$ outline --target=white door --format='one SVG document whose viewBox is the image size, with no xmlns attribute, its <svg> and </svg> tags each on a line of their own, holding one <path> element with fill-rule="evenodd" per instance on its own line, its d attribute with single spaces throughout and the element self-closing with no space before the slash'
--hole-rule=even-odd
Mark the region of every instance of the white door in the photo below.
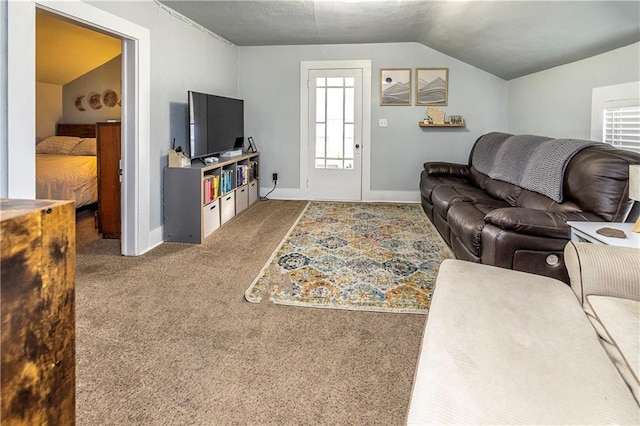
<svg viewBox="0 0 640 426">
<path fill-rule="evenodd" d="M 316 200 L 333 200 L 358 201 L 362 199 L 362 163 L 361 159 L 362 145 L 362 69 L 310 69 L 308 77 L 309 102 L 308 133 L 309 148 L 308 153 L 308 198 Z"/>
</svg>

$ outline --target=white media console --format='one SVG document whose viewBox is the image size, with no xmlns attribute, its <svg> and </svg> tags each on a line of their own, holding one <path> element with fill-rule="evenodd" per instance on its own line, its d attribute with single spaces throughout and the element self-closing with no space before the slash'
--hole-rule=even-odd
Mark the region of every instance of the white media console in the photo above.
<svg viewBox="0 0 640 426">
<path fill-rule="evenodd" d="M 164 196 L 163 200 L 164 232 L 164 241 L 201 244 L 207 236 L 258 200 L 259 196 L 259 153 L 248 154 L 226 159 L 220 159 L 219 163 L 207 164 L 193 162 L 190 167 L 168 167 L 164 169 Z"/>
</svg>

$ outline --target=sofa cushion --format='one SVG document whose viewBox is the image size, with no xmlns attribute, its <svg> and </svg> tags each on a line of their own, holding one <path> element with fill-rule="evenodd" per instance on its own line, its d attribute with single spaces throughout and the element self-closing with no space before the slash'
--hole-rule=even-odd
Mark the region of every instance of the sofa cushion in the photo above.
<svg viewBox="0 0 640 426">
<path fill-rule="evenodd" d="M 471 165 L 469 168 L 469 179 L 477 186 L 484 190 L 484 189 L 486 187 L 487 181 L 491 179 L 487 176 L 483 174 L 473 167 Z"/>
<path fill-rule="evenodd" d="M 636 400 L 640 403 L 640 301 L 621 298 L 592 295 L 587 295 L 589 317 L 600 338 L 602 344 L 612 361 L 635 396 Z"/>
<path fill-rule="evenodd" d="M 440 206 L 437 210 L 443 217 L 447 217 L 447 211 L 452 204 L 461 201 L 466 201 L 472 203 L 480 203 L 490 204 L 503 205 L 502 201 L 495 199 L 479 188 L 467 182 L 461 182 L 456 185 L 441 185 L 433 189 L 431 193 L 431 202 Z"/>
<path fill-rule="evenodd" d="M 431 202 L 431 193 L 434 188 L 441 185 L 459 185 L 457 184 L 468 182 L 468 166 L 459 164 L 435 162 L 426 162 L 421 173 L 420 184 L 421 194 L 427 201 Z"/>
<path fill-rule="evenodd" d="M 582 210 L 578 205 L 570 201 L 565 201 L 561 203 L 558 203 L 550 198 L 536 192 L 523 189 L 518 197 L 516 204 L 517 207 L 521 207 L 540 210 L 544 210 L 552 212 L 578 212 Z"/>
<path fill-rule="evenodd" d="M 471 182 L 493 197 L 502 200 L 507 201 L 510 205 L 515 206 L 523 189 L 515 185 L 488 177 L 473 167 L 470 167 L 468 172 Z"/>
<path fill-rule="evenodd" d="M 441 185 L 435 188 L 431 194 L 431 201 L 436 211 L 444 218 L 446 218 L 448 209 L 454 204 L 461 201 L 472 202 L 483 202 L 487 204 L 499 203 L 502 206 L 501 202 L 486 194 L 485 192 L 469 183 L 461 182 L 456 185 Z"/>
<path fill-rule="evenodd" d="M 493 179 L 487 179 L 486 185 L 484 189 L 488 194 L 497 199 L 503 200 L 507 202 L 510 206 L 515 206 L 519 196 L 522 191 L 522 188 L 512 184 Z"/>
<path fill-rule="evenodd" d="M 540 276 L 457 260 L 445 260 L 440 267 L 422 344 L 408 416 L 408 424 L 633 424 L 638 422 L 639 407 L 600 345 L 593 329 L 571 289 L 559 281 Z"/>
<path fill-rule="evenodd" d="M 509 205 L 496 199 L 489 203 L 481 202 L 459 202 L 452 205 L 449 209 L 446 217 L 450 230 L 467 249 L 472 254 L 478 258 L 481 254 L 481 240 L 482 230 L 485 225 L 485 215 L 492 210 Z"/>
<path fill-rule="evenodd" d="M 445 219 L 447 216 L 447 212 L 452 205 L 458 202 L 465 201 L 471 202 L 472 200 L 461 193 L 466 189 L 473 190 L 473 187 L 464 184 L 460 184 L 455 186 L 442 185 L 436 188 L 432 191 L 431 199 L 435 212 L 436 212 Z"/>
<path fill-rule="evenodd" d="M 444 185 L 451 186 L 455 186 L 464 184 L 468 181 L 464 178 L 455 176 L 434 176 L 428 175 L 424 169 L 421 175 L 420 188 L 422 197 L 423 197 L 429 201 L 431 201 L 432 191 L 437 187 Z"/>
</svg>

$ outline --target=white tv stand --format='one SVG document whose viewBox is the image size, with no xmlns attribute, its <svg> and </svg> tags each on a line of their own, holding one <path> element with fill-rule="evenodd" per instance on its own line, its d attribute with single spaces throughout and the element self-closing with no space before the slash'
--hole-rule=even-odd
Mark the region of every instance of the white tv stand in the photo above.
<svg viewBox="0 0 640 426">
<path fill-rule="evenodd" d="M 191 167 L 168 167 L 164 169 L 163 209 L 164 221 L 164 240 L 168 242 L 177 242 L 201 244 L 207 236 L 258 200 L 259 178 L 259 153 L 252 153 L 222 160 L 216 163 L 203 165 L 200 161 L 193 161 Z M 222 180 L 223 175 L 232 176 L 230 187 L 225 189 L 220 186 L 220 191 L 214 196 L 209 196 L 207 186 L 212 179 Z M 246 180 L 238 182 L 238 171 L 241 167 L 246 172 Z"/>
</svg>

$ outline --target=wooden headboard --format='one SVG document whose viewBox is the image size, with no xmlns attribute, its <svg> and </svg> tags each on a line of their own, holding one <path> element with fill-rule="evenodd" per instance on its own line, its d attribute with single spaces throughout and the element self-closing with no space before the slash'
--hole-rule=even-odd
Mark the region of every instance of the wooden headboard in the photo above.
<svg viewBox="0 0 640 426">
<path fill-rule="evenodd" d="M 71 124 L 57 123 L 57 129 L 56 134 L 59 136 L 75 136 L 83 138 L 96 138 L 96 124 Z"/>
</svg>

